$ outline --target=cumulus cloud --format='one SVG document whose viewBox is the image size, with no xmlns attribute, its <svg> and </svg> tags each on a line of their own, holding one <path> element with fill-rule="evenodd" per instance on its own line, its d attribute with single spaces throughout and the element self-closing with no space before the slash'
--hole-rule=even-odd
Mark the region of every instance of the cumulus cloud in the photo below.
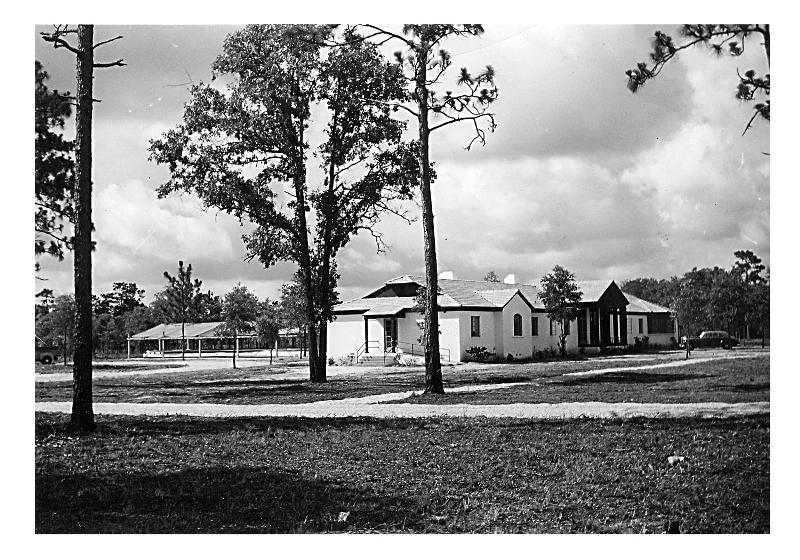
<svg viewBox="0 0 800 560">
<path fill-rule="evenodd" d="M 677 276 L 695 266 L 731 266 L 735 249 L 751 248 L 769 264 L 770 240 L 770 174 L 768 125 L 759 121 L 745 136 L 741 134 L 753 108 L 734 99 L 737 69 L 764 68 L 757 45 L 742 59 L 714 58 L 701 49 L 686 50 L 636 96 L 625 90 L 625 70 L 646 59 L 654 26 L 489 26 L 481 39 L 459 39 L 448 44 L 456 73 L 462 65 L 476 72 L 489 63 L 495 67 L 500 96 L 495 106 L 498 127 L 485 146 L 463 151 L 474 133 L 467 124 L 448 126 L 434 133 L 430 143 L 438 175 L 433 191 L 440 271 L 453 270 L 459 278 L 481 278 L 490 270 L 535 283 L 557 263 L 584 279 Z M 280 284 L 289 281 L 297 266 L 285 263 L 265 271 L 259 263 L 245 263 L 240 224 L 228 215 L 205 210 L 196 197 L 175 195 L 159 200 L 154 191 L 168 176 L 168 171 L 147 161 L 147 142 L 180 121 L 187 88 L 167 86 L 208 79 L 210 65 L 230 28 L 140 27 L 108 30 L 109 35 L 124 34 L 126 68 L 98 77 L 95 122 L 95 292 L 108 291 L 114 281 L 135 281 L 150 294 L 163 287 L 163 270 L 175 270 L 178 259 L 191 263 L 205 287 L 221 295 L 240 281 L 263 296 L 275 297 Z M 379 255 L 369 234 L 358 235 L 338 256 L 342 299 L 361 296 L 391 276 L 424 273 L 422 225 L 388 217 L 378 225 L 390 250 Z M 37 54 L 53 77 L 52 87 L 74 91 L 74 64 L 64 67 L 52 48 L 37 48 Z M 61 263 L 45 259 L 46 286 L 71 292 L 71 259 Z M 323 123 L 320 117 L 308 129 L 312 146 Z M 455 85 L 452 72 L 437 89 L 441 93 Z M 315 166 L 309 173 L 309 185 L 321 183 Z"/>
<path fill-rule="evenodd" d="M 108 244 L 123 253 L 130 259 L 144 258 L 170 262 L 174 260 L 172 254 L 183 254 L 187 260 L 208 254 L 227 255 L 233 252 L 234 246 L 223 223 L 230 221 L 222 218 L 218 221 L 209 220 L 207 214 L 188 201 L 178 197 L 161 201 L 153 190 L 147 188 L 139 181 L 132 181 L 124 185 L 112 184 L 99 190 L 96 197 L 98 210 L 95 216 L 98 244 Z M 179 208 L 182 212 L 174 212 L 174 208 Z"/>
</svg>

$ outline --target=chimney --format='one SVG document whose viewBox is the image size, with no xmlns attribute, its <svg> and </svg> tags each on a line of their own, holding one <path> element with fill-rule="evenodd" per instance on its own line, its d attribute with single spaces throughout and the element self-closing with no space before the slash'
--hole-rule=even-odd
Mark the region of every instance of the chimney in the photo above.
<svg viewBox="0 0 800 560">
<path fill-rule="evenodd" d="M 509 274 L 504 278 L 503 283 L 508 284 L 516 284 L 516 278 L 514 274 Z"/>
<path fill-rule="evenodd" d="M 441 273 L 440 273 L 438 277 L 441 280 L 455 280 L 456 278 L 453 272 L 451 271 L 445 271 Z"/>
</svg>

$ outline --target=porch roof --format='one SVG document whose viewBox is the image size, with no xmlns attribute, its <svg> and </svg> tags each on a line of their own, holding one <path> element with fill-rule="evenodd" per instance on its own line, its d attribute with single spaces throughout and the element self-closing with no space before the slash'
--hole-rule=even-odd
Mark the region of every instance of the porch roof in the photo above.
<svg viewBox="0 0 800 560">
<path fill-rule="evenodd" d="M 129 337 L 130 340 L 150 340 L 169 339 L 178 340 L 182 338 L 182 332 L 181 323 L 163 323 L 147 330 L 134 334 Z M 216 329 L 223 323 L 218 321 L 216 322 L 184 323 L 184 338 L 202 338 L 207 339 L 226 338 L 225 336 L 217 334 Z M 240 332 L 240 337 L 254 336 L 253 330 Z"/>
<path fill-rule="evenodd" d="M 182 338 L 182 334 L 181 323 L 163 323 L 144 331 L 130 336 L 131 339 L 142 340 L 173 339 L 178 339 Z M 215 338 L 219 337 L 213 332 L 222 322 L 204 322 L 202 323 L 185 323 L 184 328 L 185 338 Z"/>
<path fill-rule="evenodd" d="M 347 301 L 336 306 L 334 313 L 361 312 L 367 316 L 385 316 L 394 315 L 404 311 L 411 310 L 415 304 L 415 298 L 411 297 L 382 297 L 378 298 L 363 298 Z"/>
</svg>

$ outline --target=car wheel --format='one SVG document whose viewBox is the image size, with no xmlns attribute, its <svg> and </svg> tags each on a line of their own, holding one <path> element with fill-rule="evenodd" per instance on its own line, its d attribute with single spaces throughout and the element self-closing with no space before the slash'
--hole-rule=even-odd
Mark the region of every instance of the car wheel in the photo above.
<svg viewBox="0 0 800 560">
<path fill-rule="evenodd" d="M 49 356 L 45 356 L 41 358 L 41 363 L 45 365 L 48 365 L 52 363 L 52 358 Z"/>
<path fill-rule="evenodd" d="M 722 343 L 722 348 L 726 350 L 729 350 L 731 348 L 730 344 L 726 343 Z"/>
</svg>

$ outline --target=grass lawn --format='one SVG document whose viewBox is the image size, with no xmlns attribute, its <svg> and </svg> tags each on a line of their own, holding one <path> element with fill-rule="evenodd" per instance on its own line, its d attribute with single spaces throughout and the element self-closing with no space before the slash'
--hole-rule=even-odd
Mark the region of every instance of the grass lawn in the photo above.
<svg viewBox="0 0 800 560">
<path fill-rule="evenodd" d="M 540 379 L 533 383 L 477 393 L 453 393 L 442 396 L 421 395 L 397 402 L 455 404 L 480 404 L 597 402 L 682 403 L 715 402 L 732 403 L 770 401 L 770 355 L 761 356 L 733 359 L 723 359 L 671 368 L 611 372 L 594 375 L 558 375 Z"/>
<path fill-rule="evenodd" d="M 516 387 L 472 394 L 456 393 L 433 397 L 426 396 L 412 397 L 409 402 L 497 404 L 515 402 L 633 401 L 640 402 L 747 402 L 769 400 L 769 353 L 741 359 L 724 359 L 733 354 L 723 353 L 713 354 L 722 360 L 693 365 L 683 365 L 682 353 L 618 358 L 593 358 L 581 360 L 446 367 L 443 372 L 445 390 L 466 385 L 490 385 L 512 382 L 528 383 Z M 94 402 L 135 402 L 253 404 L 292 404 L 366 396 L 387 393 L 425 390 L 423 367 L 350 368 L 350 373 L 339 374 L 340 369 L 330 366 L 328 384 L 312 384 L 295 368 L 282 364 L 235 369 L 221 363 L 219 369 L 196 371 L 173 371 L 153 374 L 100 378 L 93 380 Z M 72 381 L 66 380 L 57 382 L 36 382 L 35 394 L 37 401 L 70 401 L 72 397 Z M 570 376 L 566 373 L 583 373 L 611 368 L 629 367 L 675 363 L 677 367 L 601 374 L 593 376 Z M 713 355 L 694 352 L 695 358 Z"/>
<path fill-rule="evenodd" d="M 181 368 L 186 366 L 181 364 L 162 364 L 154 363 L 150 364 L 136 363 L 128 363 L 121 361 L 117 362 L 99 363 L 94 363 L 92 367 L 95 370 L 110 371 L 139 372 L 139 373 L 150 370 L 166 368 Z M 46 374 L 65 373 L 72 374 L 74 366 L 70 363 L 65 367 L 62 362 L 44 365 L 39 362 L 35 362 L 35 374 Z"/>
<path fill-rule="evenodd" d="M 96 434 L 76 437 L 64 433 L 67 415 L 36 414 L 35 528 L 37 533 L 112 532 L 184 533 L 207 532 L 435 532 L 661 533 L 667 521 L 679 521 L 684 533 L 767 533 L 770 529 L 769 415 L 724 420 L 674 419 L 539 421 L 476 419 L 376 420 L 372 419 L 220 419 L 102 417 Z"/>
</svg>

